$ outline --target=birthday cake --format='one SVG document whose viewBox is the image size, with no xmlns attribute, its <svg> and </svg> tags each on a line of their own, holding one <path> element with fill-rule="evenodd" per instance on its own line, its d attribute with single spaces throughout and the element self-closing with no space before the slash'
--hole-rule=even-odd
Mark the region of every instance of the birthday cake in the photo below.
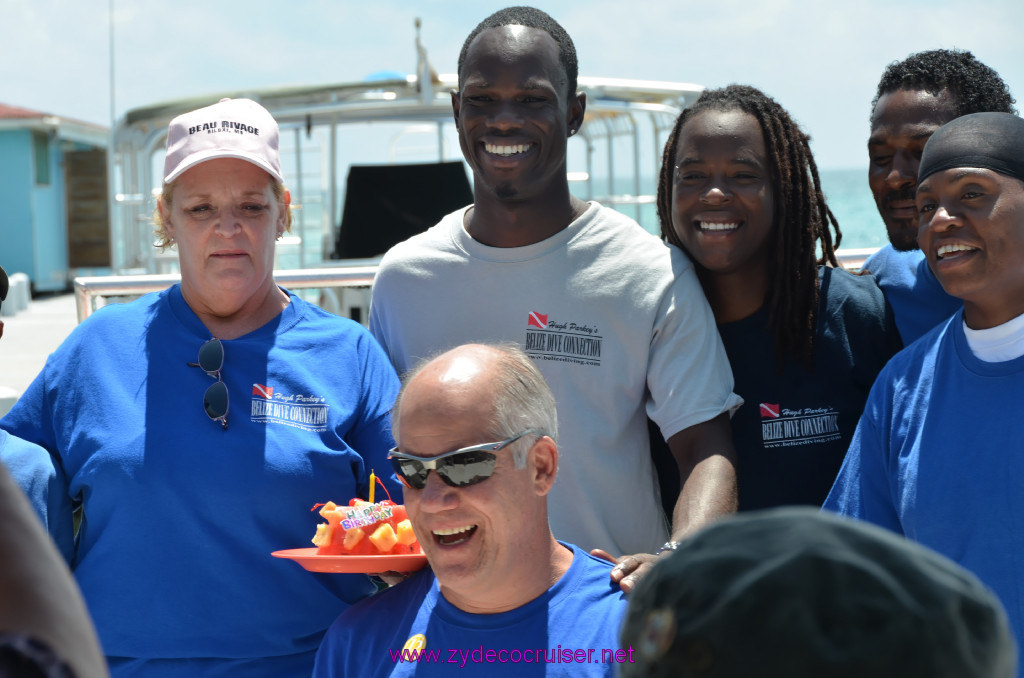
<svg viewBox="0 0 1024 678">
<path fill-rule="evenodd" d="M 389 500 L 373 503 L 358 499 L 351 499 L 348 506 L 339 506 L 329 500 L 318 512 L 328 522 L 319 524 L 312 542 L 317 548 L 317 555 L 396 555 L 422 553 L 403 504 L 398 505 Z"/>
</svg>

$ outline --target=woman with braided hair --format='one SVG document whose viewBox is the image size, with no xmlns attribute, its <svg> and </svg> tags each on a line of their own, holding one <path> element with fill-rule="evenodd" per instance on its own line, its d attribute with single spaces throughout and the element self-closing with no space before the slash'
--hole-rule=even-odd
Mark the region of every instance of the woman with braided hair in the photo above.
<svg viewBox="0 0 1024 678">
<path fill-rule="evenodd" d="M 876 374 L 901 345 L 889 308 L 874 280 L 842 271 L 834 254 L 842 233 L 826 203 L 807 136 L 777 102 L 752 86 L 734 85 L 704 92 L 695 104 L 679 116 L 666 144 L 659 181 L 657 204 L 663 239 L 690 255 L 714 313 L 734 372 L 736 390 L 746 403 L 731 420 L 738 459 L 739 507 L 744 510 L 782 505 L 822 503 L 838 471 Z"/>
</svg>

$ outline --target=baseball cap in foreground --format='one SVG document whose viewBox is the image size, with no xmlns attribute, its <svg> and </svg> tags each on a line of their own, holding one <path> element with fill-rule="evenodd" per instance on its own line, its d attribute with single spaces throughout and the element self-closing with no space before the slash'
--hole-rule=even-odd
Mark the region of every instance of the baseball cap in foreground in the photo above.
<svg viewBox="0 0 1024 678">
<path fill-rule="evenodd" d="M 280 182 L 284 184 L 279 155 L 279 130 L 276 121 L 264 107 L 249 99 L 225 99 L 216 104 L 180 115 L 172 120 L 169 127 L 164 170 L 164 182 L 169 183 L 193 166 L 216 158 L 236 158 L 248 161 L 265 170 Z"/>
<path fill-rule="evenodd" d="M 622 664 L 620 678 L 684 676 L 727 678 L 1008 678 L 1015 676 L 1016 650 L 1006 616 L 998 600 L 975 576 L 939 554 L 878 527 L 805 508 L 788 508 L 748 513 L 716 523 L 682 543 L 675 553 L 659 562 L 633 591 L 621 637 L 623 647 L 634 647 L 634 664 Z"/>
</svg>

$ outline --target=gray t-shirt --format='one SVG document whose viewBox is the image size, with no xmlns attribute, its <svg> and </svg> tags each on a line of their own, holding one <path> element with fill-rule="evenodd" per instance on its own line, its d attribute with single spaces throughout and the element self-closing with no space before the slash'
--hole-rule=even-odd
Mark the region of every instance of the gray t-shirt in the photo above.
<svg viewBox="0 0 1024 678">
<path fill-rule="evenodd" d="M 738 407 L 742 401 L 732 392 L 733 378 L 713 318 L 690 261 L 677 249 L 668 247 L 628 217 L 593 202 L 585 213 L 563 230 L 541 242 L 517 248 L 490 248 L 472 239 L 462 226 L 465 208 L 445 217 L 438 225 L 392 248 L 383 258 L 373 288 L 369 326 L 400 374 L 425 358 L 465 342 L 517 342 L 533 359 L 554 393 L 558 407 L 560 462 L 557 480 L 549 499 L 550 521 L 555 537 L 588 548 L 603 548 L 615 554 L 653 551 L 669 537 L 650 456 L 646 422 L 648 414 L 666 437 Z"/>
</svg>

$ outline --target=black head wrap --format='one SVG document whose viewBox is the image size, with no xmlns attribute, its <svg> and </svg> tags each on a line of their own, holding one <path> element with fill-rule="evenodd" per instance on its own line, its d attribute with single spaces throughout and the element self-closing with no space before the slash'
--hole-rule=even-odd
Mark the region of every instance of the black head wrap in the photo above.
<svg viewBox="0 0 1024 678">
<path fill-rule="evenodd" d="M 985 112 L 966 115 L 955 119 L 939 128 L 929 139 L 924 149 L 918 173 L 918 184 L 934 173 L 953 168 L 978 168 L 987 169 L 1024 181 L 1024 119 L 1008 113 Z"/>
</svg>

